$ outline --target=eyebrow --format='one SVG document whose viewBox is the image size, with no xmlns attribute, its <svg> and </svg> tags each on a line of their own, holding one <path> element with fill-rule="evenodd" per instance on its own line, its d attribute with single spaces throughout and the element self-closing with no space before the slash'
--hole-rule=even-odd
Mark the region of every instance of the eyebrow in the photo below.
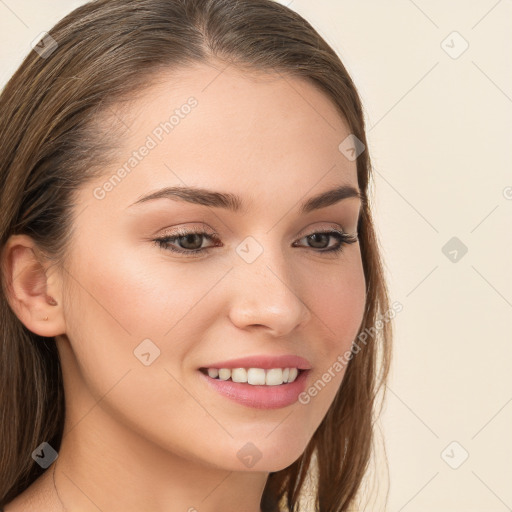
<svg viewBox="0 0 512 512">
<path fill-rule="evenodd" d="M 163 198 L 182 201 L 217 208 L 222 208 L 236 213 L 241 212 L 247 212 L 247 206 L 243 200 L 238 196 L 234 194 L 214 191 L 198 187 L 178 186 L 180 187 L 166 187 L 151 193 L 140 198 L 134 203 L 130 207 L 150 201 Z M 363 205 L 365 202 L 365 198 L 359 190 L 350 185 L 342 185 L 338 187 L 318 194 L 301 203 L 299 207 L 299 213 L 304 214 L 333 205 L 348 198 L 358 198 Z"/>
</svg>

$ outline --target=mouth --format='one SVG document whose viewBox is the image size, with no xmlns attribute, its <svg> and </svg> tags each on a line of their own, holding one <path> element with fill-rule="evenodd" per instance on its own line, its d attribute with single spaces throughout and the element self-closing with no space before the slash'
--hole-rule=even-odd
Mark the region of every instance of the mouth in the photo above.
<svg viewBox="0 0 512 512">
<path fill-rule="evenodd" d="M 290 369 L 274 368 L 270 369 L 252 368 L 234 368 L 230 369 L 222 368 L 200 368 L 198 372 L 201 378 L 210 389 L 215 391 L 220 395 L 240 405 L 257 409 L 276 409 L 286 407 L 296 403 L 300 395 L 305 390 L 311 369 Z"/>
<path fill-rule="evenodd" d="M 273 386 L 289 384 L 295 382 L 301 374 L 308 370 L 292 367 L 290 368 L 275 368 L 271 369 L 253 368 L 200 368 L 199 371 L 205 375 L 215 380 L 235 382 L 236 383 L 245 383 L 254 386 Z"/>
</svg>

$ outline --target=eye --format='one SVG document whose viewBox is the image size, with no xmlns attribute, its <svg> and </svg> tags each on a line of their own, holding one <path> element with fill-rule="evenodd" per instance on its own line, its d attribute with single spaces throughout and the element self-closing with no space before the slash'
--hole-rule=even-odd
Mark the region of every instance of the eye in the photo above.
<svg viewBox="0 0 512 512">
<path fill-rule="evenodd" d="M 203 231 L 185 230 L 181 229 L 172 235 L 152 240 L 160 247 L 175 253 L 185 254 L 191 257 L 196 257 L 205 253 L 215 246 L 206 247 L 202 247 L 202 239 L 206 239 L 211 241 L 215 241 L 218 247 L 220 240 L 217 233 L 210 233 Z M 316 252 L 337 254 L 342 251 L 343 246 L 358 242 L 357 234 L 351 234 L 336 230 L 315 231 L 299 240 L 306 240 L 313 245 L 308 248 L 317 249 Z M 336 241 L 335 245 L 329 246 L 329 242 L 333 237 Z M 177 248 L 174 244 L 179 242 Z M 293 245 L 297 248 L 296 241 Z"/>
<path fill-rule="evenodd" d="M 301 239 L 301 240 L 306 239 L 308 242 L 313 244 L 312 248 L 320 249 L 319 252 L 338 253 L 342 251 L 344 245 L 348 245 L 358 241 L 357 235 L 350 234 L 336 230 L 329 230 L 325 231 L 317 231 Z M 329 246 L 329 239 L 333 238 L 337 241 L 335 245 Z"/>
<path fill-rule="evenodd" d="M 219 241 L 217 233 L 210 233 L 203 231 L 199 231 L 179 229 L 172 236 L 168 236 L 152 240 L 159 246 L 164 249 L 169 250 L 172 252 L 193 255 L 206 252 L 206 250 L 212 247 L 203 248 L 201 238 L 205 238 L 209 240 L 214 240 Z M 176 243 L 177 241 L 181 241 L 178 248 L 170 244 Z"/>
</svg>

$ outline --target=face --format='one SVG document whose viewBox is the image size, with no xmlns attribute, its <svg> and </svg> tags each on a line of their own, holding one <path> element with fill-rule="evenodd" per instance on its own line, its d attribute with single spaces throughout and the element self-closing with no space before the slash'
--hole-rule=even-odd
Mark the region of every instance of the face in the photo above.
<svg viewBox="0 0 512 512">
<path fill-rule="evenodd" d="M 128 107 L 115 113 L 126 127 L 118 160 L 102 176 L 79 191 L 74 220 L 75 230 L 63 279 L 70 298 L 64 304 L 66 334 L 59 339 L 68 403 L 68 417 L 78 421 L 101 396 L 100 406 L 115 424 L 157 445 L 163 451 L 213 467 L 239 471 L 277 471 L 298 459 L 328 410 L 342 382 L 344 370 L 332 371 L 338 357 L 349 350 L 361 324 L 365 303 L 365 284 L 359 243 L 356 238 L 360 198 L 350 197 L 304 210 L 300 207 L 312 197 L 342 186 L 358 188 L 356 165 L 337 148 L 351 132 L 325 94 L 304 81 L 276 75 L 247 75 L 230 67 L 222 73 L 212 67 L 200 65 L 165 77 Z M 278 364 L 283 367 L 310 368 L 299 374 L 299 381 L 260 387 L 207 377 L 202 369 L 243 357 L 297 355 L 307 362 Z M 216 203 L 213 196 L 203 197 L 202 204 L 192 201 L 193 193 L 142 200 L 146 196 L 168 187 L 191 187 L 225 194 L 231 201 Z M 321 379 L 326 384 L 305 404 L 297 396 Z M 261 457 L 253 467 L 244 456 L 248 454 Z M 238 366 L 259 369 L 264 363 L 254 362 Z"/>
</svg>

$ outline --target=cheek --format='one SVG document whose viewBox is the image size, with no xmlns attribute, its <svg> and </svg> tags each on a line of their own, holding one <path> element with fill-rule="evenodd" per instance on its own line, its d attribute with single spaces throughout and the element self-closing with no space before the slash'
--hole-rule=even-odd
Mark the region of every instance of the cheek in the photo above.
<svg viewBox="0 0 512 512">
<path fill-rule="evenodd" d="M 69 376 L 74 380 L 83 379 L 71 386 L 76 392 L 75 397 L 89 392 L 95 400 L 90 402 L 89 397 L 75 401 L 73 407 L 76 418 L 82 418 L 101 398 L 101 409 L 105 410 L 121 424 L 129 426 L 131 430 L 183 456 L 195 451 L 197 459 L 209 449 L 207 441 L 197 441 L 203 439 L 205 421 L 212 428 L 219 428 L 187 390 L 190 384 L 179 366 L 194 345 L 193 340 L 202 337 L 200 321 L 192 334 L 199 313 L 193 308 L 219 278 L 217 273 L 209 278 L 203 274 L 193 284 L 192 265 L 184 272 L 181 266 L 166 264 L 161 260 L 152 264 L 136 253 L 120 259 L 107 247 L 102 247 L 101 259 L 93 255 L 85 262 L 81 262 L 81 274 L 77 264 L 72 272 L 74 284 L 69 312 L 70 328 L 68 334 L 71 341 L 78 371 Z M 146 339 L 152 340 L 161 353 L 153 360 L 153 348 L 149 345 L 151 364 L 145 365 L 133 352 Z M 94 408 L 92 413 L 87 415 L 88 423 L 100 418 L 98 408 Z M 222 460 L 222 453 L 218 452 L 218 460 Z M 181 414 L 175 414 L 178 406 Z M 219 430 L 219 439 L 224 434 Z"/>
<path fill-rule="evenodd" d="M 157 248 L 153 248 L 155 254 L 126 248 L 121 250 L 113 244 L 101 243 L 94 246 L 102 248 L 90 254 L 82 251 L 71 272 L 74 278 L 70 284 L 73 286 L 67 318 L 68 332 L 79 368 L 89 387 L 98 393 L 108 388 L 130 368 L 137 370 L 146 368 L 138 357 L 150 350 L 151 368 L 159 366 L 175 373 L 195 345 L 195 340 L 201 340 L 204 325 L 215 321 L 214 305 L 206 296 L 226 271 L 221 268 L 202 268 L 201 272 L 197 272 L 198 265 L 167 261 Z M 150 379 L 145 381 L 148 386 L 162 383 Z M 164 371 L 162 377 L 168 381 L 171 377 Z M 138 347 L 146 347 L 143 352 Z"/>
<path fill-rule="evenodd" d="M 168 335 L 174 327 L 189 320 L 191 311 L 195 316 L 200 308 L 194 309 L 212 286 L 218 281 L 222 269 L 210 272 L 205 269 L 198 273 L 197 266 L 184 264 L 174 261 L 165 261 L 165 255 L 159 254 L 160 249 L 154 248 L 154 255 L 131 248 L 123 252 L 107 246 L 102 248 L 101 257 L 95 255 L 86 261 L 82 267 L 88 270 L 81 272 L 79 279 L 81 285 L 77 291 L 81 296 L 81 311 L 97 324 L 98 331 L 116 335 L 113 339 L 119 338 L 134 341 L 153 336 L 160 339 Z M 123 257 L 118 256 L 119 252 L 123 253 Z"/>
<path fill-rule="evenodd" d="M 306 302 L 312 311 L 312 315 L 315 320 L 311 323 L 322 331 L 324 341 L 322 348 L 326 356 L 335 354 L 340 350 L 345 351 L 351 344 L 357 334 L 363 318 L 366 302 L 366 283 L 359 251 L 354 251 L 337 266 L 330 269 L 324 273 L 320 271 L 309 277 L 307 283 Z"/>
<path fill-rule="evenodd" d="M 366 303 L 366 284 L 360 256 L 347 260 L 327 276 L 316 274 L 317 279 L 309 283 L 309 291 L 306 295 L 308 307 L 312 310 L 313 320 L 308 331 L 310 339 L 317 339 L 314 351 L 316 356 L 317 364 L 308 386 L 299 402 L 305 405 L 309 404 L 314 412 L 310 418 L 318 421 L 326 414 L 343 380 L 346 369 L 347 359 L 362 322 Z"/>
</svg>

